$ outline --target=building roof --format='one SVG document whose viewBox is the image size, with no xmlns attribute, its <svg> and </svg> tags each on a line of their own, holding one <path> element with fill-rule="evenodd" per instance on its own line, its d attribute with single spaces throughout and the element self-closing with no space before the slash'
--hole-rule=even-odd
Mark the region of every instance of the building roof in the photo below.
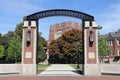
<svg viewBox="0 0 120 80">
<path fill-rule="evenodd" d="M 110 35 L 114 38 L 120 38 L 120 33 L 114 33 L 116 34 L 112 34 Z"/>
<path fill-rule="evenodd" d="M 120 29 L 116 32 L 110 32 L 108 35 L 107 39 L 109 40 L 113 40 L 115 38 L 120 39 Z"/>
</svg>

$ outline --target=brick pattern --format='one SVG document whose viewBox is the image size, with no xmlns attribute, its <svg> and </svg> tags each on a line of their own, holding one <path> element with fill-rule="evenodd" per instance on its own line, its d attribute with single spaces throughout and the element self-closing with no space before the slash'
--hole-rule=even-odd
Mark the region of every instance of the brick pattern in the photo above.
<svg viewBox="0 0 120 80">
<path fill-rule="evenodd" d="M 33 52 L 34 48 L 34 28 L 31 28 L 31 41 L 30 46 L 27 46 L 26 43 L 26 35 L 28 31 L 28 29 L 26 28 L 24 28 L 25 32 L 25 33 L 24 37 L 25 35 L 24 40 L 24 44 L 25 42 L 24 47 L 24 59 L 23 63 L 26 64 L 32 64 L 33 62 L 34 50 Z M 26 52 L 31 52 L 32 54 L 32 58 L 26 58 Z"/>
<path fill-rule="evenodd" d="M 94 40 L 93 44 L 94 45 L 90 46 L 89 41 L 90 30 L 87 30 L 86 39 L 87 37 L 87 45 L 86 46 L 88 50 L 87 51 L 87 64 L 96 64 L 97 63 L 96 58 L 96 38 L 97 36 L 95 34 L 96 34 L 96 30 L 94 29 L 92 30 L 94 34 Z M 89 52 L 93 52 L 95 56 L 94 56 L 93 60 L 92 58 L 89 58 Z"/>
<path fill-rule="evenodd" d="M 120 29 L 117 29 L 119 30 L 113 33 L 109 33 L 108 38 L 109 46 L 112 50 L 113 52 L 112 53 L 114 54 L 110 55 L 107 56 L 103 58 L 105 59 L 110 59 L 112 62 L 115 57 L 116 56 L 120 56 L 119 53 L 120 49 L 120 45 L 118 40 L 120 37 L 117 35 L 119 35 L 120 31 Z M 114 40 L 109 40 L 109 38 L 111 38 Z M 115 36 L 116 34 L 117 36 Z M 114 35 L 113 36 L 113 34 L 114 34 Z M 112 34 L 112 37 L 111 36 Z M 113 43 L 110 43 L 111 42 Z"/>
<path fill-rule="evenodd" d="M 0 80 L 120 80 L 120 77 L 118 76 L 2 76 L 1 75 Z"/>
<path fill-rule="evenodd" d="M 75 29 L 83 30 L 82 29 L 82 25 L 78 23 L 70 21 L 66 22 L 64 22 L 56 24 L 50 26 L 49 35 L 49 42 L 51 42 L 51 41 L 56 39 L 55 34 L 58 32 L 56 31 L 60 31 L 61 29 L 62 33 L 63 33 L 74 28 Z M 61 35 L 62 35 L 62 34 L 61 33 Z"/>
<path fill-rule="evenodd" d="M 119 46 L 116 38 L 115 37 L 113 44 L 113 48 L 114 56 L 120 56 L 118 54 L 118 50 L 120 50 L 120 44 Z"/>
</svg>

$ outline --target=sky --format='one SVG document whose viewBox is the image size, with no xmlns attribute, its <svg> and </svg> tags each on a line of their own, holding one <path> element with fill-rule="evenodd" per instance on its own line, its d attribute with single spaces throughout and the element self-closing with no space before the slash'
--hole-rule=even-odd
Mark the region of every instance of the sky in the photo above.
<svg viewBox="0 0 120 80">
<path fill-rule="evenodd" d="M 67 9 L 74 10 L 89 14 L 95 17 L 95 22 L 96 20 L 97 24 L 103 27 L 102 30 L 99 31 L 100 34 L 106 34 L 110 32 L 117 31 L 120 27 L 120 0 L 0 0 L 0 33 L 5 34 L 9 31 L 14 31 L 17 24 L 23 22 L 23 17 L 34 13 L 46 10 L 53 9 Z M 49 32 L 50 25 L 55 24 L 60 22 L 69 21 L 73 21 L 81 23 L 81 20 L 79 20 L 75 18 L 68 17 L 64 17 L 58 16 L 60 17 L 54 17 L 44 18 L 39 20 L 39 31 L 42 32 L 42 36 L 47 40 L 48 40 Z"/>
</svg>

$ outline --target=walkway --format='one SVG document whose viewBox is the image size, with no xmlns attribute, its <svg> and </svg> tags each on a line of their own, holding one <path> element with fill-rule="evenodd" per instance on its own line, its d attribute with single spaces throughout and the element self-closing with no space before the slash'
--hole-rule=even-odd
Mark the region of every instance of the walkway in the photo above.
<svg viewBox="0 0 120 80">
<path fill-rule="evenodd" d="M 74 75 L 78 76 L 79 74 L 74 71 L 77 71 L 70 66 L 71 65 L 65 64 L 53 64 L 44 71 L 39 75 L 46 75 L 44 76 L 49 75 L 57 75 L 61 76 L 59 75 L 64 76 L 65 75 L 66 76 L 70 75 L 73 76 L 71 75 L 76 76 Z"/>
</svg>

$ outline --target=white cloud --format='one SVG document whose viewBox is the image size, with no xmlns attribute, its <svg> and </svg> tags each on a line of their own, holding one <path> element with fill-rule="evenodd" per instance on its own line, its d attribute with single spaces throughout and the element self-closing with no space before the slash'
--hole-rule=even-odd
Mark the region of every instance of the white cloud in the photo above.
<svg viewBox="0 0 120 80">
<path fill-rule="evenodd" d="M 103 26 L 103 30 L 102 28 L 101 33 L 107 33 L 118 30 L 120 27 L 120 1 L 119 3 L 113 4 L 110 6 L 108 10 L 105 10 L 107 11 L 102 13 L 101 11 L 102 14 L 99 16 L 101 23 L 99 23 Z"/>
<path fill-rule="evenodd" d="M 1 5 L 0 10 L 1 14 L 0 12 L 1 22 L 3 24 L 0 24 L 0 32 L 4 34 L 7 33 L 7 32 L 12 30 L 12 32 L 15 28 L 17 23 L 21 22 L 24 16 L 28 15 L 37 11 L 42 10 L 44 9 L 42 3 L 45 1 L 43 0 L 39 0 L 39 4 L 38 1 L 38 0 L 33 1 L 31 0 L 0 0 L 0 7 Z"/>
<path fill-rule="evenodd" d="M 1 10 L 6 13 L 13 13 L 14 15 L 25 14 L 25 13 L 28 14 L 28 12 L 31 12 L 43 9 L 43 8 L 42 4 L 39 5 L 31 3 L 35 1 L 28 2 L 27 0 L 3 0 L 5 1 L 0 1 L 0 6 L 1 4 L 0 10 Z M 40 3 L 40 2 L 39 1 L 39 3 Z"/>
<path fill-rule="evenodd" d="M 0 28 L 14 28 L 16 25 L 4 24 L 0 24 Z"/>
<path fill-rule="evenodd" d="M 4 24 L 0 24 L 0 33 L 5 34 L 9 31 L 14 31 L 14 30 L 16 26 L 16 25 Z"/>
</svg>

